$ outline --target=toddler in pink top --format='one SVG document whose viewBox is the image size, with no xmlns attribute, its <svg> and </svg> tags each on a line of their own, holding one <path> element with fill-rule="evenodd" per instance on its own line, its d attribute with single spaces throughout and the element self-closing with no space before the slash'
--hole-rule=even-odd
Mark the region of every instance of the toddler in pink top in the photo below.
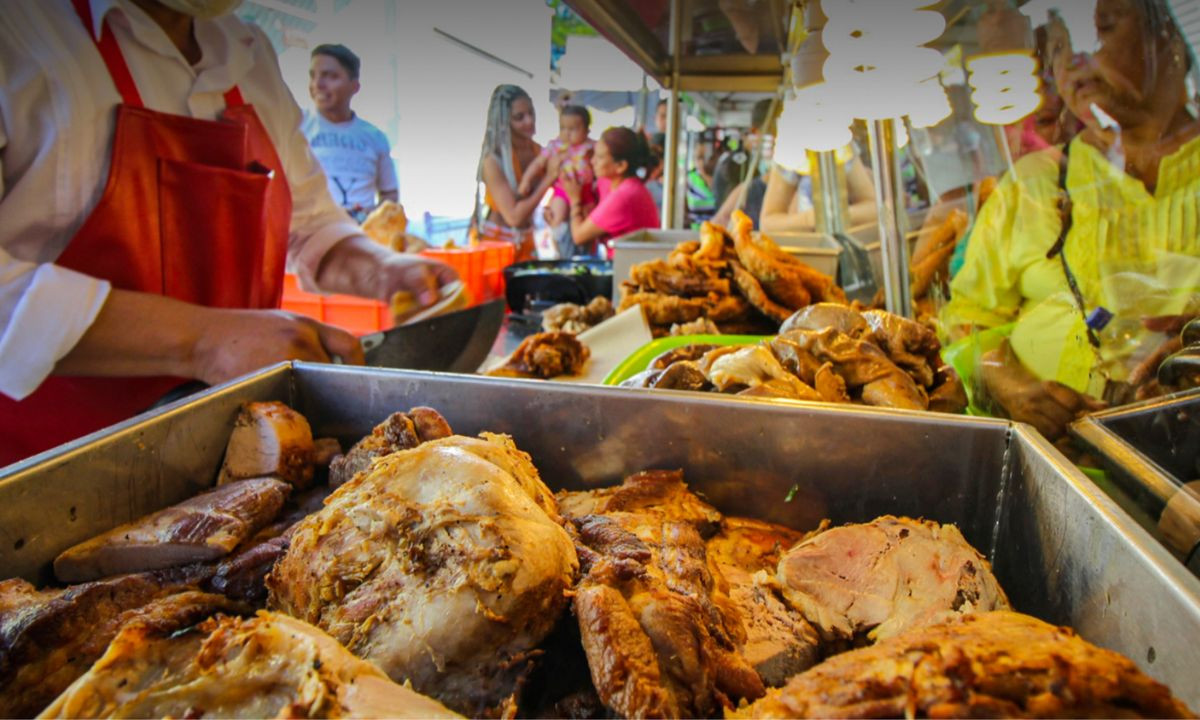
<svg viewBox="0 0 1200 720">
<path fill-rule="evenodd" d="M 522 197 L 528 194 L 546 169 L 549 158 L 557 153 L 564 153 L 560 173 L 567 173 L 578 179 L 582 186 L 581 203 L 586 214 L 595 203 L 593 188 L 595 179 L 590 162 L 595 142 L 588 137 L 591 119 L 590 113 L 585 107 L 577 105 L 566 105 L 560 113 L 560 136 L 549 142 L 525 174 L 517 191 Z M 553 194 L 546 211 L 546 221 L 552 228 L 568 220 L 570 200 L 563 188 L 560 180 L 556 180 L 553 186 Z"/>
</svg>

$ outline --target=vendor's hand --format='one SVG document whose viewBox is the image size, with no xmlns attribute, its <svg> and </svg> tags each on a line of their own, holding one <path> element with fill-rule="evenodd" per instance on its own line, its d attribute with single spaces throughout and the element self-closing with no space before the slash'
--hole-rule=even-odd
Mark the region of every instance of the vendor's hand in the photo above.
<svg viewBox="0 0 1200 720">
<path fill-rule="evenodd" d="M 273 310 L 222 310 L 208 310 L 198 330 L 191 362 L 191 376 L 211 385 L 227 381 L 274 363 L 289 360 L 328 362 L 335 356 L 350 364 L 364 364 L 361 342 L 347 331 L 292 313 Z"/>
<path fill-rule="evenodd" d="M 1065 434 L 1067 425 L 1080 416 L 1104 408 L 1104 404 L 1055 381 L 1042 381 L 1027 370 L 1006 346 L 984 354 L 980 361 L 980 371 L 989 396 L 1011 420 L 1031 424 L 1046 438 L 1053 441 Z"/>
<path fill-rule="evenodd" d="M 582 190 L 582 185 L 578 178 L 572 173 L 566 172 L 562 172 L 559 177 L 563 190 L 567 195 L 570 200 L 572 205 L 577 205 L 581 202 Z"/>
<path fill-rule="evenodd" d="M 344 239 L 328 252 L 318 272 L 317 284 L 324 291 L 356 295 L 389 302 L 397 292 L 410 292 L 422 307 L 430 305 L 439 299 L 441 287 L 458 279 L 456 271 L 444 263 L 417 255 L 397 253 L 373 243 L 363 235 Z"/>
</svg>

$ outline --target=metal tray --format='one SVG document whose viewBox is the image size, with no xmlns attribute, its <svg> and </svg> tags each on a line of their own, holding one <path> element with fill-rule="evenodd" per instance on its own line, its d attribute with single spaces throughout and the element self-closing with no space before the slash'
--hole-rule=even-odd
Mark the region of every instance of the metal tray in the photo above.
<svg viewBox="0 0 1200 720">
<path fill-rule="evenodd" d="M 1157 539 L 1166 543 L 1194 574 L 1200 575 L 1200 544 L 1190 547 L 1175 547 L 1164 539 L 1158 527 L 1158 519 L 1167 503 L 1177 496 L 1183 484 L 1200 478 L 1200 389 L 1153 399 L 1089 415 L 1073 424 L 1070 429 L 1077 443 L 1098 458 L 1109 472 L 1111 482 L 1105 486 L 1106 492 Z"/>
<path fill-rule="evenodd" d="M 697 230 L 642 230 L 622 236 L 614 241 L 613 267 L 614 287 L 613 303 L 619 302 L 620 283 L 630 278 L 630 268 L 635 264 L 665 258 L 679 243 L 700 238 Z M 827 236 L 813 233 L 798 234 L 772 234 L 771 236 L 783 249 L 820 272 L 836 278 L 839 249 L 835 241 Z"/>
<path fill-rule="evenodd" d="M 809 528 L 826 516 L 836 523 L 867 520 L 891 512 L 956 523 L 970 541 L 988 555 L 1016 608 L 1055 623 L 1069 624 L 1092 642 L 1123 652 L 1193 706 L 1200 706 L 1200 686 L 1194 682 L 1200 650 L 1200 584 L 1041 437 L 1024 426 L 996 420 L 776 401 L 717 398 L 667 391 L 650 393 L 539 382 L 297 363 L 273 367 L 0 471 L 0 566 L 4 575 L 46 581 L 51 558 L 71 544 L 188 496 L 213 481 L 239 404 L 252 400 L 282 399 L 306 414 L 317 433 L 354 441 L 392 411 L 423 403 L 440 409 L 458 433 L 506 432 L 531 455 L 550 488 L 580 488 L 617 482 L 628 473 L 649 468 L 683 468 L 689 483 L 723 511 Z"/>
</svg>

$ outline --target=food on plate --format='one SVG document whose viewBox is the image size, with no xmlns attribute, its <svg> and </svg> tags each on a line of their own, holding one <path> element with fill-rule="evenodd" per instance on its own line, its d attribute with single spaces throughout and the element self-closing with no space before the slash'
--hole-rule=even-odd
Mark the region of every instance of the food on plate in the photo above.
<svg viewBox="0 0 1200 720">
<path fill-rule="evenodd" d="M 814 665 L 820 658 L 820 639 L 815 629 L 799 612 L 788 606 L 780 595 L 773 576 L 781 554 L 804 538 L 806 534 L 784 527 L 752 519 L 727 517 L 722 519 L 720 532 L 705 543 L 708 561 L 715 569 L 713 575 L 740 614 L 746 632 L 739 649 L 746 661 L 756 669 L 766 687 L 778 687 L 794 675 Z"/>
<path fill-rule="evenodd" d="M 909 409 L 960 412 L 966 407 L 966 395 L 954 371 L 939 364 L 940 346 L 934 333 L 919 323 L 878 310 L 859 311 L 836 303 L 817 303 L 794 313 L 781 325 L 780 334 L 755 345 L 713 347 L 709 344 L 678 348 L 655 359 L 648 370 L 621 383 L 629 387 L 663 387 L 661 379 L 674 363 L 693 362 L 709 382 L 701 382 L 690 367 L 680 373 L 688 382 L 666 385 L 677 389 L 713 390 L 750 396 L 864 404 Z"/>
<path fill-rule="evenodd" d="M 139 617 L 163 622 L 173 619 L 179 622 L 172 629 L 194 623 L 217 611 L 236 612 L 241 606 L 222 597 L 193 591 L 197 578 L 194 573 L 174 571 L 121 576 L 59 589 L 38 590 L 22 579 L 0 581 L 0 717 L 32 717 L 92 666 L 124 623 Z"/>
<path fill-rule="evenodd" d="M 728 715 L 735 718 L 1022 717 L 1194 717 L 1190 710 L 1163 685 L 1148 677 L 1124 656 L 1088 643 L 1067 628 L 1057 627 L 1020 613 L 998 611 L 959 616 L 934 625 L 919 627 L 876 644 L 837 655 L 790 680 L 782 689 L 768 691 L 767 696 Z"/>
<path fill-rule="evenodd" d="M 759 334 L 774 332 L 794 311 L 815 301 L 845 302 L 845 297 L 833 280 L 786 253 L 765 235 L 754 236 L 749 218 L 738 212 L 729 232 L 711 223 L 702 224 L 699 241 L 681 242 L 667 257 L 635 265 L 622 286 L 621 311 L 636 304 L 643 307 L 655 337 L 674 332 L 672 326 L 703 322 L 712 324 L 689 330 L 692 334 L 713 332 Z"/>
<path fill-rule="evenodd" d="M 706 560 L 703 533 L 710 535 L 720 514 L 687 491 L 680 472 L 650 472 L 637 475 L 614 491 L 586 493 L 579 499 L 561 498 L 561 508 L 576 530 L 584 574 L 574 592 L 573 607 L 596 689 L 605 706 L 625 717 L 711 717 L 742 699 L 755 699 L 765 692 L 759 675 L 738 652 L 738 641 L 744 634 L 739 615 L 717 584 Z"/>
<path fill-rule="evenodd" d="M 542 315 L 542 327 L 545 332 L 567 332 L 573 334 L 578 334 L 587 330 L 614 316 L 616 311 L 607 297 L 597 296 L 586 305 L 580 305 L 572 303 L 561 303 L 546 310 Z"/>
<path fill-rule="evenodd" d="M 349 452 L 332 460 L 329 473 L 330 487 L 337 488 L 368 467 L 375 459 L 402 450 L 411 449 L 425 442 L 451 436 L 453 432 L 444 417 L 434 409 L 426 407 L 414 407 L 406 413 L 396 412 L 374 427 L 371 433 L 354 445 Z"/>
<path fill-rule="evenodd" d="M 120 574 L 156 570 L 215 560 L 228 554 L 239 544 L 273 520 L 282 508 L 292 486 L 270 477 L 234 481 L 132 522 L 121 525 L 64 551 L 54 561 L 55 576 L 62 582 L 83 582 Z"/>
<path fill-rule="evenodd" d="M 559 518 L 554 501 L 528 457 L 505 436 L 486 434 L 479 438 L 450 436 L 382 457 L 335 491 L 320 511 L 303 520 L 293 534 L 289 546 L 268 577 L 269 606 L 322 628 L 360 657 L 373 662 L 397 682 L 403 682 L 461 712 L 475 715 L 509 703 L 537 648 L 558 620 L 579 567 L 575 549 Z"/>
<path fill-rule="evenodd" d="M 525 338 L 503 365 L 487 372 L 488 376 L 550 379 L 561 376 L 578 375 L 582 372 L 590 356 L 590 349 L 569 332 L 543 332 Z"/>
<path fill-rule="evenodd" d="M 188 631 L 177 632 L 141 622 L 127 624 L 92 668 L 47 708 L 41 717 L 223 717 L 227 718 L 296 717 L 328 718 L 351 717 L 436 718 L 459 717 L 441 704 L 389 680 L 376 666 L 357 658 L 322 631 L 302 621 L 275 613 L 263 612 L 253 618 L 215 617 Z"/>
<path fill-rule="evenodd" d="M 930 521 L 884 516 L 867 523 L 846 525 L 821 532 L 787 550 L 780 559 L 777 579 L 788 602 L 799 610 L 829 641 L 881 640 L 936 621 L 947 615 L 1008 609 L 1009 604 L 986 559 L 966 541 L 956 527 Z"/>
<path fill-rule="evenodd" d="M 222 484 L 243 479 L 274 476 L 303 490 L 311 484 L 314 472 L 314 442 L 310 426 L 305 417 L 281 402 L 250 402 L 241 408 L 228 443 L 218 482 Z"/>
</svg>

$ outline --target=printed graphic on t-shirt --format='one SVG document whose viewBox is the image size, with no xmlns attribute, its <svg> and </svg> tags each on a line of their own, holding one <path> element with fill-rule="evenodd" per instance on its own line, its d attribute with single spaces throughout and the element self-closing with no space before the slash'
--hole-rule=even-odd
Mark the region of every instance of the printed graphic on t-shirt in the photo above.
<svg viewBox="0 0 1200 720">
<path fill-rule="evenodd" d="M 399 189 L 387 139 L 381 131 L 357 116 L 345 123 L 330 123 L 317 113 L 307 113 L 302 124 L 302 129 L 327 177 L 330 192 L 336 202 L 347 209 L 374 207 L 379 193 Z"/>
</svg>

